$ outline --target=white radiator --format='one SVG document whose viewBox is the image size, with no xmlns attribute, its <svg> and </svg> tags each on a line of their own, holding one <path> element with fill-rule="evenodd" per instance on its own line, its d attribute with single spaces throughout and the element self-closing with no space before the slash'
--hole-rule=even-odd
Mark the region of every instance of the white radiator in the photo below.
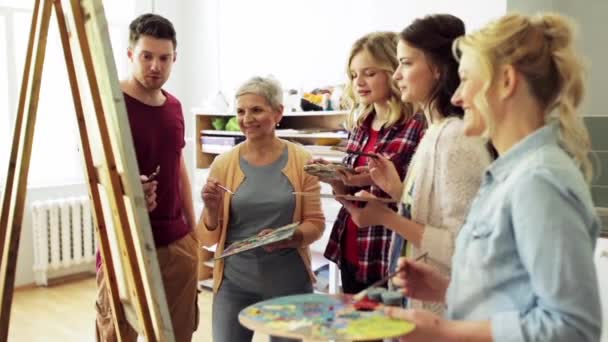
<svg viewBox="0 0 608 342">
<path fill-rule="evenodd" d="M 89 197 L 79 197 L 42 201 L 36 201 L 31 205 L 33 222 L 34 253 L 34 265 L 35 281 L 37 285 L 48 285 L 48 279 L 88 271 L 94 271 L 95 253 L 96 249 L 95 240 L 95 234 Z"/>
</svg>

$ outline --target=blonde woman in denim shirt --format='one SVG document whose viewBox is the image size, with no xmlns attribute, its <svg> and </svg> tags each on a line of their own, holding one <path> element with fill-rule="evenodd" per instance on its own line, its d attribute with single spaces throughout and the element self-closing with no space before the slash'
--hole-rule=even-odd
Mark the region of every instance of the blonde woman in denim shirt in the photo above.
<svg viewBox="0 0 608 342">
<path fill-rule="evenodd" d="M 584 91 L 580 60 L 575 53 L 571 27 L 564 17 L 551 14 L 528 16 L 513 14 L 503 17 L 477 32 L 460 38 L 455 45 L 460 61 L 461 84 L 452 101 L 465 109 L 465 134 L 472 136 L 484 135 L 490 138 L 500 156 L 486 171 L 481 187 L 457 240 L 450 280 L 425 265 L 402 259 L 399 264 L 406 270 L 393 279 L 411 298 L 448 303 L 446 319 L 424 310 L 388 309 L 390 315 L 414 322 L 417 329 L 403 341 L 600 341 L 601 320 L 597 277 L 593 262 L 593 254 L 600 226 L 588 187 L 591 174 L 591 164 L 588 158 L 590 143 L 587 132 L 576 111 L 582 100 Z"/>
</svg>

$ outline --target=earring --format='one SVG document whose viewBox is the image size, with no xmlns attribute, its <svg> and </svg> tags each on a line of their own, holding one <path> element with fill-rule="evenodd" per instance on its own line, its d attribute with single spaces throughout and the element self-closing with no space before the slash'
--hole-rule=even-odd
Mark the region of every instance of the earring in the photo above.
<svg viewBox="0 0 608 342">
<path fill-rule="evenodd" d="M 281 122 L 277 122 L 276 125 L 276 127 L 279 127 L 280 123 Z"/>
</svg>

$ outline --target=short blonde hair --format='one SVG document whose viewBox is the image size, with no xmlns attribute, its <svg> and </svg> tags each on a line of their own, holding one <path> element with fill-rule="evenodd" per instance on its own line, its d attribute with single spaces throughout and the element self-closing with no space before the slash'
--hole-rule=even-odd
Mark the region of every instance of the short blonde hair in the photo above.
<svg viewBox="0 0 608 342">
<path fill-rule="evenodd" d="M 353 58 L 358 54 L 364 51 L 368 52 L 379 68 L 386 72 L 389 80 L 390 98 L 388 99 L 389 109 L 388 119 L 386 125 L 388 127 L 408 119 L 413 115 L 413 107 L 409 104 L 403 103 L 400 98 L 400 92 L 392 76 L 398 65 L 396 51 L 396 47 L 398 40 L 397 34 L 393 32 L 372 32 L 358 39 L 352 46 L 348 60 L 346 71 L 348 76 L 348 81 L 345 88 L 344 100 L 350 111 L 347 121 L 347 128 L 351 130 L 356 127 L 361 125 L 373 110 L 373 105 L 364 106 L 359 102 L 354 93 L 350 68 Z"/>
<path fill-rule="evenodd" d="M 573 43 L 574 27 L 566 17 L 556 14 L 542 14 L 531 16 L 516 14 L 509 14 L 489 24 L 479 31 L 460 38 L 454 42 L 454 51 L 457 56 L 464 52 L 469 53 L 476 58 L 482 74 L 486 81 L 475 101 L 487 124 L 486 136 L 492 134 L 496 126 L 491 117 L 486 93 L 494 81 L 497 68 L 501 65 L 509 64 L 524 76 L 533 95 L 545 109 L 545 121 L 558 120 L 560 127 L 561 143 L 577 163 L 588 181 L 592 179 L 593 167 L 589 157 L 591 144 L 588 132 L 581 118 L 577 112 L 584 95 L 584 68 L 581 59 L 576 52 Z"/>
</svg>

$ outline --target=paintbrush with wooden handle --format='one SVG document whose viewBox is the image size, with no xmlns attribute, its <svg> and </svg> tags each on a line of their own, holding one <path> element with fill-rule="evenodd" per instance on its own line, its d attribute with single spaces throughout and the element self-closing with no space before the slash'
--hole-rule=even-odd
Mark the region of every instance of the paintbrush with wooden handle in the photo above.
<svg viewBox="0 0 608 342">
<path fill-rule="evenodd" d="M 143 183 L 147 183 L 153 181 L 154 181 L 159 174 L 160 170 L 160 165 L 157 165 L 157 166 L 154 172 L 152 172 L 148 177 L 147 175 L 147 180 Z"/>
<path fill-rule="evenodd" d="M 371 285 L 365 289 L 356 294 L 352 297 L 355 302 L 362 300 L 367 294 L 369 290 L 373 288 L 381 285 L 388 281 L 391 278 L 400 272 L 404 270 L 404 268 L 399 268 L 393 272 L 390 273 L 381 279 L 375 282 Z M 424 258 L 428 255 L 428 252 L 425 252 L 420 255 L 414 259 L 414 261 L 418 261 Z"/>
<path fill-rule="evenodd" d="M 234 192 L 226 187 L 218 183 L 216 183 L 216 186 L 228 193 L 232 195 L 234 195 Z"/>
</svg>

